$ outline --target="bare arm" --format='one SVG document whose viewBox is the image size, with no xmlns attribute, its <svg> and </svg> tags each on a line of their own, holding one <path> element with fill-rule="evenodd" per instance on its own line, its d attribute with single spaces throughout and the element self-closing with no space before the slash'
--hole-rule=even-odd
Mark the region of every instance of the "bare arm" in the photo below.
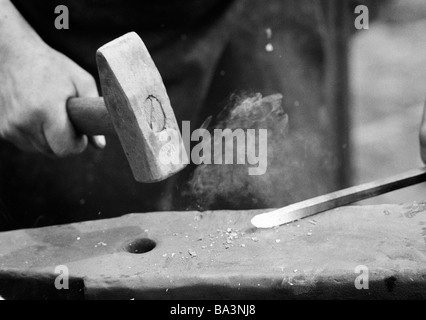
<svg viewBox="0 0 426 320">
<path fill-rule="evenodd" d="M 22 149 L 61 157 L 82 152 L 86 148 L 88 140 L 87 136 L 77 135 L 68 117 L 66 110 L 66 101 L 71 97 L 81 96 L 88 97 L 94 97 L 98 96 L 96 85 L 92 76 L 67 57 L 48 46 L 25 20 L 9 0 L 0 0 L 0 137 L 10 141 Z M 103 136 L 89 138 L 95 146 L 102 147 L 106 144 Z"/>
</svg>

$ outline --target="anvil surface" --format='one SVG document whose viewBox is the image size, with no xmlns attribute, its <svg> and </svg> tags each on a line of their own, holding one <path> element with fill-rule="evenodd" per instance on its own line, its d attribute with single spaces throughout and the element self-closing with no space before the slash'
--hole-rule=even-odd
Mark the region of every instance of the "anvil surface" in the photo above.
<svg viewBox="0 0 426 320">
<path fill-rule="evenodd" d="M 34 229 L 25 229 L 0 233 L 0 294 L 6 298 L 114 299 L 303 299 L 373 299 L 426 298 L 426 203 L 411 203 L 398 205 L 360 206 L 342 207 L 273 229 L 254 229 L 250 223 L 251 218 L 263 210 L 246 211 L 162 212 L 126 215 L 116 218 Z M 57 266 L 66 266 L 69 271 L 70 281 L 69 289 L 56 290 L 54 283 L 59 274 Z M 366 276 L 368 268 L 368 289 L 357 289 L 354 283 L 360 283 L 359 276 Z"/>
</svg>

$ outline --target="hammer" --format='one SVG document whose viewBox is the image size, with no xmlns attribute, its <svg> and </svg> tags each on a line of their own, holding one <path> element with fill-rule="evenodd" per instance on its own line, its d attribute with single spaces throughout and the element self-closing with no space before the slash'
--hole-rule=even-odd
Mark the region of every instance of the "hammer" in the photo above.
<svg viewBox="0 0 426 320">
<path fill-rule="evenodd" d="M 186 167 L 186 152 L 182 142 L 181 134 L 164 85 L 161 76 L 141 38 L 134 32 L 130 32 L 106 44 L 98 49 L 96 53 L 96 59 L 103 98 L 70 98 L 67 103 L 67 112 L 77 132 L 81 134 L 94 135 L 107 134 L 115 132 L 118 136 L 133 173 L 135 180 L 147 183 L 162 181 Z"/>
</svg>

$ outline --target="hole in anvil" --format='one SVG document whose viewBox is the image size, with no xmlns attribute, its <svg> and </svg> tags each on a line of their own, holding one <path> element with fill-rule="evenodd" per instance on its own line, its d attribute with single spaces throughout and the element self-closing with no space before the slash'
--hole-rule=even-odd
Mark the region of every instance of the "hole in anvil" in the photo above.
<svg viewBox="0 0 426 320">
<path fill-rule="evenodd" d="M 137 239 L 133 240 L 126 245 L 125 248 L 126 251 L 133 254 L 142 254 L 148 252 L 152 250 L 156 247 L 156 242 L 148 238 L 139 238 L 141 239 Z"/>
</svg>

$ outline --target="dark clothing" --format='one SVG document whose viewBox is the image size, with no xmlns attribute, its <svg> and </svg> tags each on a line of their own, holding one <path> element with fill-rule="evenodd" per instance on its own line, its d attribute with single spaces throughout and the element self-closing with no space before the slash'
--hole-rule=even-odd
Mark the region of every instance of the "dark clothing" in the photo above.
<svg viewBox="0 0 426 320">
<path fill-rule="evenodd" d="M 181 0 L 131 1 L 106 0 L 76 1 L 40 1 L 14 0 L 15 5 L 46 42 L 75 61 L 96 77 L 95 52 L 98 47 L 129 31 L 136 31 L 146 44 L 163 78 L 179 124 L 184 120 L 190 120 L 192 129 L 197 128 L 207 116 L 219 112 L 232 93 L 242 91 L 247 93 L 260 92 L 264 95 L 279 92 L 284 95 L 284 109 L 288 113 L 292 129 L 307 139 L 314 138 L 318 143 L 317 148 L 322 150 L 321 154 L 303 155 L 311 174 L 302 190 L 295 190 L 291 199 L 283 198 L 282 205 L 337 188 L 337 172 L 332 165 L 323 168 L 325 158 L 335 161 L 332 148 L 326 143 L 332 134 L 323 95 L 323 49 L 317 20 L 310 1 L 278 1 Z M 176 208 L 171 198 L 176 184 L 176 176 L 162 182 L 148 185 L 135 182 L 118 140 L 114 137 L 107 137 L 108 146 L 104 151 L 97 151 L 90 148 L 83 154 L 72 158 L 55 160 L 21 152 L 3 141 L 0 147 L 0 195 L 8 209 L 23 227 L 111 217 L 133 212 L 143 212 Z M 68 6 L 70 17 L 70 30 L 57 30 L 54 26 L 54 8 L 62 3 Z M 272 53 L 264 49 L 270 41 L 273 45 Z M 265 31 L 269 28 L 272 32 L 272 36 Z"/>
</svg>

